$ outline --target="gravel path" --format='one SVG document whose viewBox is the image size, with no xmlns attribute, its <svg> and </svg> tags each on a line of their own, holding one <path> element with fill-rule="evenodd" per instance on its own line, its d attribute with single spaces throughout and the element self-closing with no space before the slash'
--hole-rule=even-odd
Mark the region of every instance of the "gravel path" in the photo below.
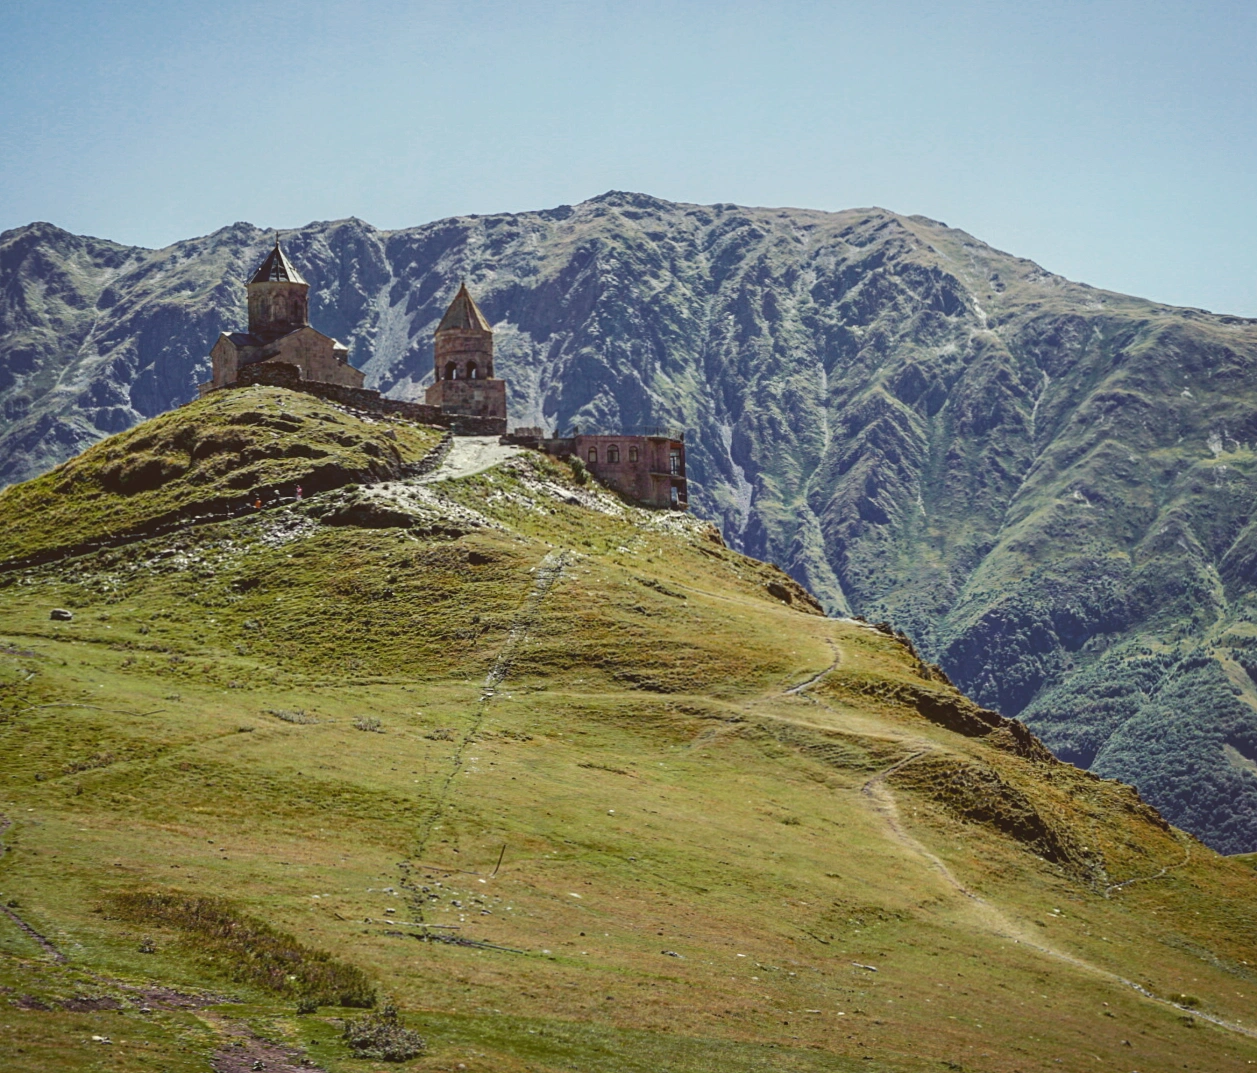
<svg viewBox="0 0 1257 1073">
<path fill-rule="evenodd" d="M 488 469 L 520 453 L 522 448 L 500 444 L 498 436 L 454 437 L 452 446 L 437 469 L 417 479 L 416 483 L 426 484 L 444 480 L 470 476 Z"/>
</svg>

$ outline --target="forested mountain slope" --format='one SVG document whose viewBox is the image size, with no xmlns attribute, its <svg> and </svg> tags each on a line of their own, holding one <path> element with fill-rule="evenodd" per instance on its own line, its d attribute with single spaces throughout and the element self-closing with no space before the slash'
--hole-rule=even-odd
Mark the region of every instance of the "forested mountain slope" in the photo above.
<svg viewBox="0 0 1257 1073">
<path fill-rule="evenodd" d="M 312 320 L 347 343 L 374 387 L 414 396 L 429 374 L 432 327 L 463 275 L 496 328 L 500 372 L 510 379 L 513 423 L 612 428 L 666 422 L 687 427 L 694 509 L 718 523 L 731 546 L 779 564 L 836 611 L 890 619 L 980 702 L 1026 718 L 1063 757 L 1134 782 L 1172 818 L 1225 851 L 1257 849 L 1257 719 L 1248 667 L 1257 661 L 1253 611 L 1253 449 L 1257 441 L 1257 322 L 1164 306 L 1072 283 L 937 222 L 873 209 L 838 213 L 675 204 L 637 194 L 611 193 L 576 206 L 540 212 L 453 219 L 387 233 L 356 220 L 311 225 L 284 238 L 312 285 Z M 7 423 L 0 445 L 0 479 L 28 477 L 100 437 L 186 400 L 207 374 L 205 354 L 217 330 L 243 322 L 243 282 L 271 235 L 244 223 L 158 251 L 129 249 L 37 224 L 0 237 L 0 384 Z"/>
<path fill-rule="evenodd" d="M 442 431 L 366 415 L 274 387 L 221 392 L 100 443 L 52 472 L 0 496 L 0 1004 L 5 1071 L 375 1070 L 342 1027 L 390 1001 L 427 1050 L 379 1020 L 371 1038 L 408 1046 L 404 1070 L 482 1073 L 818 1073 L 1097 1069 L 1160 1071 L 1245 1069 L 1257 1056 L 1251 997 L 1257 982 L 1257 880 L 1249 862 L 1224 858 L 1168 824 L 1131 789 L 1054 759 L 1022 725 L 973 704 L 897 637 L 865 623 L 824 617 L 780 570 L 727 549 L 712 526 L 685 514 L 635 509 L 549 457 L 504 449 L 474 472 L 452 452 L 420 476 L 399 468 L 440 459 Z M 259 484 L 286 491 L 255 509 L 239 491 Z M 166 527 L 173 510 L 193 504 L 195 523 Z"/>
</svg>

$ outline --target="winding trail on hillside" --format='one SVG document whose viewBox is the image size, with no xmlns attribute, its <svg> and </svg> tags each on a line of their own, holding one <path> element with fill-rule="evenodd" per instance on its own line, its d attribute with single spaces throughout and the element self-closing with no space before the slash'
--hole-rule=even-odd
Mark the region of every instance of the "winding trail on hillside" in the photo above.
<svg viewBox="0 0 1257 1073">
<path fill-rule="evenodd" d="M 1165 866 L 1154 874 L 1143 876 L 1138 876 L 1104 887 L 1104 896 L 1108 899 L 1112 891 L 1121 890 L 1135 883 L 1150 881 L 1164 877 L 1172 870 L 1176 870 L 1185 866 L 1190 862 L 1191 856 L 1190 842 L 1184 842 L 1184 859 L 1176 864 Z"/>
<path fill-rule="evenodd" d="M 802 682 L 784 690 L 784 695 L 799 695 L 822 680 L 839 667 L 841 660 L 840 650 L 831 638 L 825 638 L 833 655 L 833 660 L 829 665 Z"/>
<path fill-rule="evenodd" d="M 454 781 L 462 769 L 467 748 L 474 742 L 486 716 L 488 706 L 500 685 L 509 673 L 516 654 L 526 640 L 546 597 L 571 561 L 573 553 L 565 548 L 548 553 L 537 565 L 532 586 L 513 618 L 506 638 L 486 674 L 471 724 L 456 746 L 450 767 L 436 795 L 436 801 L 422 824 L 413 857 L 401 864 L 402 876 L 399 884 L 411 894 L 412 908 L 421 924 L 424 919 L 424 902 L 415 888 L 409 873 L 424 857 L 431 838 L 445 810 Z"/>
<path fill-rule="evenodd" d="M 937 752 L 932 747 L 915 752 L 871 777 L 861 786 L 861 793 L 886 823 L 893 841 L 926 862 L 955 891 L 968 900 L 973 911 L 987 930 L 1001 937 L 1011 939 L 1081 968 L 1101 971 L 1067 954 L 1045 946 L 1027 931 L 1016 924 L 997 908 L 964 885 L 942 860 L 908 832 L 901 821 L 896 800 L 886 783 L 887 778 L 922 757 Z"/>
<path fill-rule="evenodd" d="M 873 810 L 885 821 L 891 840 L 921 860 L 964 899 L 977 923 L 985 930 L 997 936 L 1028 947 L 1052 959 L 1131 989 L 1156 1004 L 1250 1038 L 1257 1039 L 1257 1030 L 1162 998 L 1135 981 L 1043 943 L 1041 939 L 1013 921 L 1000 909 L 967 887 L 951 870 L 946 863 L 907 831 L 901 820 L 896 800 L 885 780 L 922 757 L 939 751 L 931 745 L 917 741 L 926 746 L 875 774 L 862 784 L 861 793 Z M 1140 880 L 1158 878 L 1172 867 L 1182 867 L 1186 859 L 1179 864 L 1167 867 L 1155 876 L 1139 877 L 1113 886 L 1120 887 Z M 784 692 L 799 694 L 798 688 Z M 808 697 L 815 702 L 824 705 L 823 701 Z"/>
</svg>

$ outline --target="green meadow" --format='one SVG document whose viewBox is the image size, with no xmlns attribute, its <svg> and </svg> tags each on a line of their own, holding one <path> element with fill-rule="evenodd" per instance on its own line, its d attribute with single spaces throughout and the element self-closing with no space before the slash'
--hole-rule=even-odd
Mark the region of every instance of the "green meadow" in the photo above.
<svg viewBox="0 0 1257 1073">
<path fill-rule="evenodd" d="M 901 639 L 869 623 L 823 618 L 780 570 L 727 550 L 713 528 L 689 517 L 640 510 L 530 452 L 460 480 L 415 485 L 403 469 L 437 446 L 438 431 L 372 419 L 272 388 L 205 399 L 98 446 L 45 477 L 0 493 L 5 558 L 48 558 L 0 572 L 0 899 L 0 1065 L 11 1071 L 293 1068 L 511 1071 L 1240 1070 L 1257 1061 L 1257 876 L 1250 861 L 1222 857 L 1167 824 L 1129 788 L 1054 760 L 1020 727 L 970 703 Z M 144 525 L 188 503 L 230 503 L 240 486 L 310 480 L 302 443 L 330 453 L 394 449 L 378 472 L 356 455 L 308 496 L 146 535 Z M 389 1002 L 427 1047 L 395 1064 L 354 1053 L 342 1026 Z M 197 456 L 198 442 L 240 427 L 278 446 L 240 481 L 229 450 Z M 184 471 L 132 489 L 109 487 L 103 468 L 139 457 L 173 458 Z"/>
</svg>

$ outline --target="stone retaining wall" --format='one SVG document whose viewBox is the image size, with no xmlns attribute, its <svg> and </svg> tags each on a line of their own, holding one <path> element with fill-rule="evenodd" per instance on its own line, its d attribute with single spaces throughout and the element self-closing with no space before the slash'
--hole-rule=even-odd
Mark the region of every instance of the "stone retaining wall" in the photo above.
<svg viewBox="0 0 1257 1073">
<path fill-rule="evenodd" d="M 296 366 L 281 362 L 259 362 L 241 367 L 235 382 L 217 390 L 223 390 L 254 385 L 272 386 L 302 392 L 363 411 L 396 415 L 415 422 L 449 428 L 456 435 L 504 435 L 507 430 L 505 418 L 450 414 L 430 405 L 386 398 L 376 391 L 322 382 L 304 380 Z"/>
</svg>

